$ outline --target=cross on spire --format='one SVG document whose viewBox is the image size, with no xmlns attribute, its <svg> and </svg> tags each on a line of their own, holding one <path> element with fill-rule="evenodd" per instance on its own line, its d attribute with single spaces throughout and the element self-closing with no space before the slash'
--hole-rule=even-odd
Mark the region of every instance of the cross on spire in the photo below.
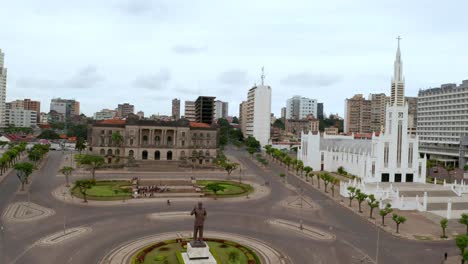
<svg viewBox="0 0 468 264">
<path fill-rule="evenodd" d="M 262 83 L 262 87 L 264 85 L 264 81 L 265 77 L 264 72 L 264 66 L 262 66 L 262 73 L 261 77 Z"/>
<path fill-rule="evenodd" d="M 396 39 L 398 40 L 398 48 L 400 45 L 400 40 L 402 39 L 399 35 Z"/>
</svg>

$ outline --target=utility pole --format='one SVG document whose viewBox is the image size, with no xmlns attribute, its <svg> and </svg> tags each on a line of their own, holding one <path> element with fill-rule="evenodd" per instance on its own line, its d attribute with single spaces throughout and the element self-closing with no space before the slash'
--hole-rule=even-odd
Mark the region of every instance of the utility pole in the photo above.
<svg viewBox="0 0 468 264">
<path fill-rule="evenodd" d="M 375 222 L 377 230 L 377 234 L 376 249 L 376 258 L 375 263 L 378 264 L 379 254 L 379 243 L 380 233 L 380 229 L 377 224 L 377 220 L 375 220 Z"/>
</svg>

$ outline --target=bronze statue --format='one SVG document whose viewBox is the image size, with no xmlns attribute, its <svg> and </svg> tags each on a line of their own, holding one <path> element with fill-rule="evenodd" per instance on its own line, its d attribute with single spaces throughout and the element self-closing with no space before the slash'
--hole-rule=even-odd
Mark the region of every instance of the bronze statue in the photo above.
<svg viewBox="0 0 468 264">
<path fill-rule="evenodd" d="M 203 240 L 203 236 L 204 222 L 207 215 L 205 208 L 203 208 L 202 202 L 198 202 L 198 207 L 194 207 L 194 208 L 191 213 L 191 215 L 195 215 L 194 230 L 193 240 L 195 245 L 203 246 L 204 245 Z"/>
</svg>

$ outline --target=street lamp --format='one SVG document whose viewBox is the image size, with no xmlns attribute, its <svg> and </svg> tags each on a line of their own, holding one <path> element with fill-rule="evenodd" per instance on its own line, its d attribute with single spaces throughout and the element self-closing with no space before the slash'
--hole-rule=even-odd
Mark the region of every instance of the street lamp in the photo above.
<svg viewBox="0 0 468 264">
<path fill-rule="evenodd" d="M 376 255 L 375 264 L 378 264 L 379 252 L 379 246 L 380 232 L 380 228 L 379 228 L 377 223 L 377 219 L 375 219 L 375 224 L 377 229 L 377 233 L 376 248 Z"/>
<path fill-rule="evenodd" d="M 64 206 L 63 205 L 64 211 L 63 226 L 63 234 L 66 235 L 66 191 L 64 190 L 63 192 Z"/>
<path fill-rule="evenodd" d="M 301 186 L 299 190 L 300 198 L 300 230 L 303 230 L 303 219 L 302 215 L 303 205 L 303 189 Z"/>
<path fill-rule="evenodd" d="M 241 176 L 242 178 L 242 164 L 240 164 L 239 167 L 240 171 L 239 176 L 239 183 L 242 183 Z"/>
</svg>

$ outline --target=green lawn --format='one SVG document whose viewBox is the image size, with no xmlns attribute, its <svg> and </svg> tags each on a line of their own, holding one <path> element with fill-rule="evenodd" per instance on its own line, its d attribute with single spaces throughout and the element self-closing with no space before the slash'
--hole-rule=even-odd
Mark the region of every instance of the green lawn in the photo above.
<svg viewBox="0 0 468 264">
<path fill-rule="evenodd" d="M 119 200 L 125 198 L 131 198 L 131 191 L 130 187 L 132 182 L 126 181 L 97 181 L 95 186 L 87 191 L 87 198 L 91 200 Z M 78 188 L 73 187 L 72 190 L 73 195 L 82 198 L 82 194 L 80 193 Z"/>
<path fill-rule="evenodd" d="M 247 194 L 252 192 L 253 191 L 253 187 L 247 184 L 240 183 L 231 181 L 225 181 L 205 180 L 198 180 L 197 183 L 199 186 L 203 187 L 211 183 L 218 183 L 227 189 L 221 192 L 216 193 L 219 197 L 228 196 L 232 197 L 233 196 L 238 196 L 247 195 Z M 203 190 L 206 195 L 215 195 L 212 191 L 204 189 L 205 190 Z"/>
<path fill-rule="evenodd" d="M 232 242 L 227 242 L 223 243 L 216 241 L 207 241 L 210 248 L 210 251 L 218 263 L 227 264 L 247 264 L 249 258 L 246 254 L 250 255 L 250 259 L 254 259 L 259 264 L 260 264 L 258 257 L 249 249 Z M 186 248 L 183 248 L 180 243 L 177 243 L 173 240 L 170 241 L 165 241 L 166 245 L 155 248 L 146 254 L 143 262 L 140 262 L 136 259 L 140 256 L 144 255 L 144 251 L 151 246 L 142 249 L 137 253 L 134 256 L 132 260 L 132 264 L 181 264 L 177 257 L 177 253 L 186 252 Z M 229 255 L 233 252 L 238 255 L 238 261 L 234 262 L 229 262 Z"/>
</svg>

